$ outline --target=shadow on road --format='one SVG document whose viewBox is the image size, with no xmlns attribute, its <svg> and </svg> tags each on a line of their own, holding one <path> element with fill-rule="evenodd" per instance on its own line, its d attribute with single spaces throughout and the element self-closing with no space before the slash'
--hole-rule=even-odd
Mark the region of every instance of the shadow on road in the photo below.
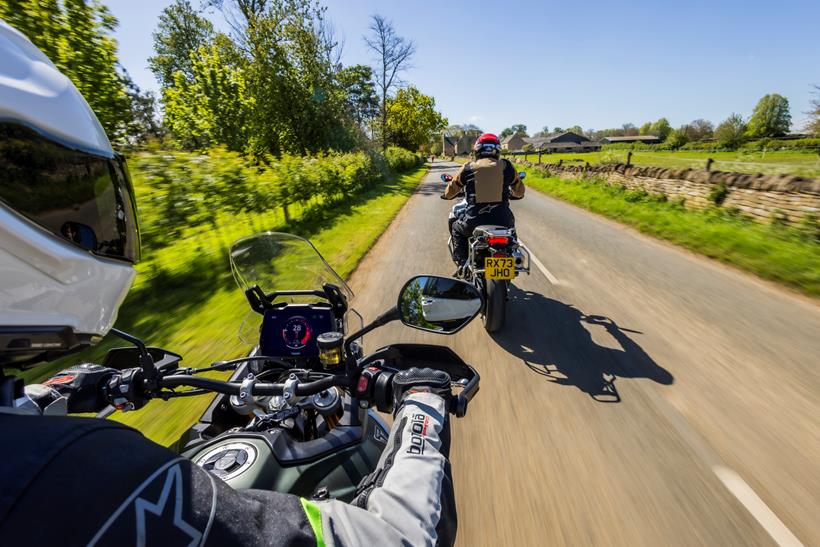
<svg viewBox="0 0 820 547">
<path fill-rule="evenodd" d="M 606 317 L 586 315 L 574 307 L 532 292 L 511 286 L 505 327 L 493 336 L 494 340 L 509 353 L 522 360 L 528 368 L 548 381 L 561 385 L 575 386 L 598 402 L 620 402 L 621 398 L 615 384 L 616 378 L 646 378 L 665 385 L 673 384 L 674 377 L 650 357 L 626 333 L 629 329 L 622 328 Z M 590 331 L 603 329 L 621 347 L 614 349 L 595 342 Z"/>
<path fill-rule="evenodd" d="M 441 181 L 436 180 L 436 181 L 427 182 L 423 182 L 418 185 L 415 190 L 413 194 L 432 195 L 436 195 L 443 194 L 445 186 Z"/>
<path fill-rule="evenodd" d="M 429 171 L 451 171 L 455 169 L 458 165 L 439 163 L 434 163 L 432 164 L 428 163 Z"/>
</svg>

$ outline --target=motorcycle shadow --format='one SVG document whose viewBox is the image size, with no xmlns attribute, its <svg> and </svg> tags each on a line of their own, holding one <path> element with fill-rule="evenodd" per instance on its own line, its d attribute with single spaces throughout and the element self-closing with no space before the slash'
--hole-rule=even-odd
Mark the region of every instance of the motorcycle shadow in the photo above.
<svg viewBox="0 0 820 547">
<path fill-rule="evenodd" d="M 671 385 L 674 380 L 672 374 L 654 361 L 625 331 L 643 334 L 620 327 L 609 318 L 585 314 L 575 307 L 511 285 L 505 326 L 501 331 L 492 335 L 495 341 L 508 352 L 521 360 L 532 371 L 549 381 L 561 385 L 574 386 L 598 402 L 615 403 L 622 401 L 614 381 L 619 378 L 646 378 L 664 385 Z M 618 344 L 618 349 L 597 344 L 590 331 L 601 327 Z"/>
</svg>

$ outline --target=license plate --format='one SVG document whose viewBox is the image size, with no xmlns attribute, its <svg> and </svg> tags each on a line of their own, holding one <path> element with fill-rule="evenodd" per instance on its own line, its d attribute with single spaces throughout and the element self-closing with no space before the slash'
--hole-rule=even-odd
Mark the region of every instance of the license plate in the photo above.
<svg viewBox="0 0 820 547">
<path fill-rule="evenodd" d="M 485 257 L 484 271 L 485 279 L 492 280 L 512 280 L 515 276 L 515 267 L 514 258 L 510 257 Z"/>
</svg>

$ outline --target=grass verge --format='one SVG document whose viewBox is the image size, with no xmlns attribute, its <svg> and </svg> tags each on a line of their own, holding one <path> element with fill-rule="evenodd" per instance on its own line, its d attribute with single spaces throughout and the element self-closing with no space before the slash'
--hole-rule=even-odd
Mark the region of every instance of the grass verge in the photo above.
<svg viewBox="0 0 820 547">
<path fill-rule="evenodd" d="M 726 210 L 715 208 L 704 210 L 683 209 L 682 204 L 669 202 L 660 197 L 611 185 L 599 180 L 566 180 L 544 176 L 531 169 L 525 183 L 535 189 L 636 228 L 641 232 L 672 242 L 709 257 L 743 269 L 764 278 L 782 283 L 812 296 L 820 296 L 820 236 L 815 225 L 802 230 L 779 225 L 762 225 Z"/>
<path fill-rule="evenodd" d="M 158 271 L 150 283 L 137 283 L 120 310 L 117 326 L 142 338 L 150 345 L 163 347 L 183 355 L 183 366 L 205 366 L 216 360 L 239 357 L 251 349 L 237 338 L 238 330 L 249 308 L 243 295 L 233 282 L 223 244 L 262 230 L 279 230 L 309 238 L 340 276 L 347 278 L 406 202 L 426 171 L 426 167 L 420 167 L 337 205 L 305 212 L 299 220 L 286 225 L 281 217 L 276 214 L 221 218 L 217 230 L 191 234 L 177 245 L 159 250 L 148 266 L 141 265 L 140 277 Z M 209 395 L 167 401 L 153 401 L 140 411 L 124 414 L 117 413 L 113 418 L 138 429 L 154 441 L 167 445 L 175 441 L 199 416 L 213 399 Z M 36 382 L 79 361 L 99 362 L 110 347 L 127 345 L 110 335 L 99 346 L 22 373 L 27 382 Z M 173 275 L 168 275 L 163 264 L 174 264 Z M 226 377 L 224 372 L 211 377 Z"/>
</svg>

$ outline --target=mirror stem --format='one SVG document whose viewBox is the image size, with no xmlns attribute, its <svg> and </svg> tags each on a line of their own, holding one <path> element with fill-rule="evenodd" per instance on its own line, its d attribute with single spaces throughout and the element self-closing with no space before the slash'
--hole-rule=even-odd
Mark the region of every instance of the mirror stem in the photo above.
<svg viewBox="0 0 820 547">
<path fill-rule="evenodd" d="M 390 322 L 401 319 L 398 307 L 394 306 L 366 326 L 351 335 L 345 340 L 344 349 L 347 360 L 347 370 L 348 376 L 352 378 L 355 368 L 356 363 L 352 355 L 351 348 L 352 343 L 366 334 Z"/>
</svg>

